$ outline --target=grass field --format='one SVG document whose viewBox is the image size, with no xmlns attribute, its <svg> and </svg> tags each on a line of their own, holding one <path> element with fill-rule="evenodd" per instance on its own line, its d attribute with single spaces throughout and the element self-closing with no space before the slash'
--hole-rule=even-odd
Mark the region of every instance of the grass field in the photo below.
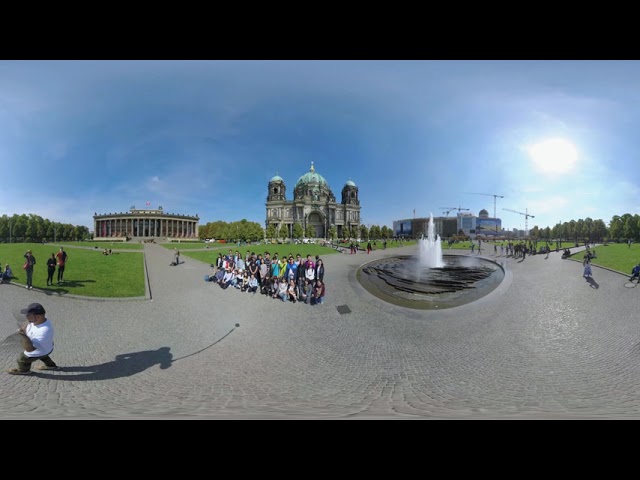
<svg viewBox="0 0 640 480">
<path fill-rule="evenodd" d="M 13 271 L 15 283 L 26 284 L 26 274 L 22 267 L 26 250 L 31 249 L 36 261 L 33 274 L 33 286 L 47 291 L 102 298 L 145 296 L 145 278 L 142 252 L 121 252 L 106 256 L 102 254 L 103 249 L 91 250 L 65 247 L 68 257 L 64 275 L 65 282 L 61 285 L 57 286 L 57 267 L 54 276 L 54 286 L 46 287 L 47 273 L 47 261 L 52 253 L 57 253 L 59 249 L 58 245 L 48 244 L 0 244 L 0 262 L 3 268 L 8 263 Z"/>
<path fill-rule="evenodd" d="M 609 244 L 605 246 L 601 245 L 594 248 L 597 257 L 591 260 L 592 265 L 603 266 L 630 275 L 634 265 L 640 263 L 640 244 L 632 244 L 630 249 L 626 244 Z M 582 251 L 570 256 L 569 259 L 582 263 L 586 252 Z"/>
<path fill-rule="evenodd" d="M 101 242 L 82 241 L 78 242 L 54 243 L 44 244 L 50 248 L 55 248 L 56 253 L 61 245 L 63 248 L 84 247 L 96 248 L 102 251 L 105 249 L 110 249 L 143 250 L 143 244 L 137 243 L 115 242 Z"/>
</svg>

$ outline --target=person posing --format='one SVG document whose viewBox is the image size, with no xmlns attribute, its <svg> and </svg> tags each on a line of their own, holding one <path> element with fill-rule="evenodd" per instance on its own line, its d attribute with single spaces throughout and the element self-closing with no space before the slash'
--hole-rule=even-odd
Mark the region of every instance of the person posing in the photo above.
<svg viewBox="0 0 640 480">
<path fill-rule="evenodd" d="M 258 288 L 258 281 L 255 275 L 251 274 L 251 276 L 248 282 L 248 291 L 254 294 L 255 294 Z"/>
<path fill-rule="evenodd" d="M 316 263 L 315 274 L 316 279 L 323 281 L 324 279 L 324 265 L 322 259 L 318 259 Z"/>
<path fill-rule="evenodd" d="M 175 265 L 179 265 L 180 262 L 179 261 L 180 251 L 176 248 L 178 247 L 174 247 L 174 261 Z"/>
<path fill-rule="evenodd" d="M 308 280 L 305 278 L 302 286 L 300 290 L 300 300 L 305 302 L 305 304 L 309 304 L 311 300 L 313 293 L 313 284 Z"/>
<path fill-rule="evenodd" d="M 298 298 L 298 293 L 296 283 L 294 279 L 292 277 L 289 282 L 288 292 L 287 290 L 289 300 L 295 304 Z"/>
<path fill-rule="evenodd" d="M 60 247 L 59 251 L 56 255 L 57 262 L 58 268 L 58 274 L 57 276 L 58 284 L 64 283 L 64 275 L 65 267 L 68 257 L 67 253 L 63 249 L 63 247 Z"/>
<path fill-rule="evenodd" d="M 55 254 L 51 252 L 51 256 L 47 261 L 47 269 L 48 273 L 47 282 L 46 281 L 47 286 L 53 285 L 53 276 L 55 272 L 56 264 L 57 263 Z"/>
<path fill-rule="evenodd" d="M 325 287 L 324 283 L 320 280 L 318 280 L 315 285 L 313 290 L 312 305 L 317 304 L 322 304 L 325 294 Z"/>
<path fill-rule="evenodd" d="M 38 360 L 42 361 L 45 365 L 39 367 L 40 370 L 55 370 L 59 369 L 55 362 L 49 357 L 54 347 L 54 331 L 52 323 L 45 316 L 45 311 L 42 305 L 38 303 L 32 303 L 26 308 L 21 310 L 20 313 L 26 316 L 27 322 L 18 329 L 18 333 L 24 350 L 20 355 L 17 361 L 18 367 L 8 370 L 7 373 L 14 375 L 27 375 L 31 373 L 31 365 Z"/>
<path fill-rule="evenodd" d="M 286 301 L 288 293 L 288 283 L 284 279 L 279 282 L 277 295 L 283 302 Z"/>
<path fill-rule="evenodd" d="M 32 285 L 33 270 L 36 263 L 36 259 L 32 254 L 31 250 L 27 250 L 24 256 L 25 260 L 24 268 L 26 273 L 26 288 L 31 290 L 33 288 Z"/>
</svg>

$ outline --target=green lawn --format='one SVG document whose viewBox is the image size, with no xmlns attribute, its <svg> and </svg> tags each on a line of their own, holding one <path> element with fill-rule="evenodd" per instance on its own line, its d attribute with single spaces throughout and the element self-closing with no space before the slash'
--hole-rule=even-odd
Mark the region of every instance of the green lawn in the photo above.
<svg viewBox="0 0 640 480">
<path fill-rule="evenodd" d="M 597 257 L 591 260 L 592 265 L 603 266 L 630 275 L 634 265 L 640 263 L 640 244 L 633 244 L 630 249 L 627 244 L 609 244 L 606 246 L 602 245 L 594 248 Z M 568 258 L 571 260 L 577 261 L 582 263 L 586 252 L 580 251 Z"/>
<path fill-rule="evenodd" d="M 0 244 L 0 261 L 3 267 L 8 263 L 12 268 L 16 283 L 26 284 L 26 275 L 22 267 L 25 261 L 24 254 L 30 248 L 37 262 L 34 268 L 33 279 L 33 286 L 48 291 L 94 297 L 137 297 L 145 295 L 145 280 L 143 258 L 142 252 L 128 252 L 116 253 L 106 256 L 102 254 L 103 249 L 93 250 L 75 248 L 65 248 L 69 256 L 65 269 L 64 278 L 66 282 L 58 287 L 57 282 L 57 268 L 54 277 L 54 286 L 46 287 L 47 271 L 47 261 L 51 254 L 59 250 L 58 246 L 53 244 Z"/>
<path fill-rule="evenodd" d="M 105 249 L 120 249 L 143 250 L 143 244 L 137 243 L 130 243 L 117 241 L 113 242 L 107 242 L 103 241 L 99 242 L 87 241 L 82 241 L 78 242 L 49 243 L 44 246 L 51 248 L 55 248 L 56 253 L 61 245 L 66 249 L 76 247 L 85 247 L 96 248 L 102 251 Z"/>
<path fill-rule="evenodd" d="M 288 257 L 290 253 L 295 257 L 299 254 L 305 258 L 309 254 L 313 256 L 319 255 L 320 257 L 337 253 L 337 251 L 328 247 L 324 247 L 313 244 L 301 244 L 297 245 L 293 244 L 255 245 L 246 245 L 242 247 L 238 247 L 231 244 L 227 244 L 224 248 L 206 250 L 206 251 L 181 251 L 181 254 L 208 264 L 214 263 L 219 253 L 226 255 L 230 248 L 234 254 L 237 250 L 244 259 L 247 250 L 264 256 L 265 251 L 269 251 L 272 257 L 277 252 L 280 258 L 284 255 Z"/>
</svg>

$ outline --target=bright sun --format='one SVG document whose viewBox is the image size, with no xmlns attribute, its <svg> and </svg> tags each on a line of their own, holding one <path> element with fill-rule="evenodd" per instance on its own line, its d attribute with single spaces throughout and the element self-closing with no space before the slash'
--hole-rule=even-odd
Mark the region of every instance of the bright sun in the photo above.
<svg viewBox="0 0 640 480">
<path fill-rule="evenodd" d="M 570 171 L 576 162 L 578 156 L 576 148 L 569 142 L 563 139 L 550 139 L 538 143 L 528 148 L 529 153 L 536 168 L 543 173 L 565 173 Z"/>
</svg>

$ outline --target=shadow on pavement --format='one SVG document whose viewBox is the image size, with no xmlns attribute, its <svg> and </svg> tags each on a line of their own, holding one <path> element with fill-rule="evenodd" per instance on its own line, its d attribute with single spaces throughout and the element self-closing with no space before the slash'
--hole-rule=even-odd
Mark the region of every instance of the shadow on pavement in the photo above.
<svg viewBox="0 0 640 480">
<path fill-rule="evenodd" d="M 587 277 L 587 281 L 590 285 L 591 288 L 597 289 L 599 288 L 599 284 L 591 277 Z"/>
<path fill-rule="evenodd" d="M 161 369 L 166 369 L 170 367 L 173 360 L 169 347 L 162 347 L 157 350 L 136 352 L 132 353 L 117 355 L 114 361 L 92 366 L 63 366 L 57 371 L 62 373 L 51 374 L 40 372 L 36 366 L 33 370 L 38 377 L 54 380 L 81 381 L 99 381 L 131 376 L 141 372 L 159 363 Z M 65 375 L 65 373 L 75 373 L 72 375 Z M 55 362 L 55 354 L 53 357 Z"/>
</svg>

